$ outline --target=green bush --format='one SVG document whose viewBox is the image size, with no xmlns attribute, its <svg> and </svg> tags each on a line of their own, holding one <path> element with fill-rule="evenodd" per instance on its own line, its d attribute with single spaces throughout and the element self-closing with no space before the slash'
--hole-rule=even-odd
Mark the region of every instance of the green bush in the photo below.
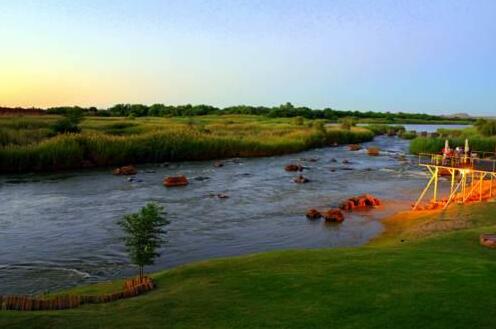
<svg viewBox="0 0 496 329">
<path fill-rule="evenodd" d="M 353 127 L 356 126 L 357 121 L 354 118 L 350 117 L 346 117 L 339 120 L 339 121 L 341 124 L 341 128 L 346 130 L 350 130 L 352 126 Z"/>
<path fill-rule="evenodd" d="M 415 131 L 404 131 L 399 134 L 399 138 L 400 137 L 404 139 L 410 140 L 416 138 L 417 135 Z"/>
<path fill-rule="evenodd" d="M 77 133 L 81 131 L 78 124 L 82 121 L 83 115 L 82 111 L 75 109 L 70 109 L 65 112 L 64 117 L 59 120 L 54 124 L 52 128 L 55 133 Z"/>
</svg>

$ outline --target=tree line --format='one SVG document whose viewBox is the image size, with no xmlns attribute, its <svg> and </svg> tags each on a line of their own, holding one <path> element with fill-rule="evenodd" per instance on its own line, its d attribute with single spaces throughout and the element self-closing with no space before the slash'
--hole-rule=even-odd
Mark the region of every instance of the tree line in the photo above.
<svg viewBox="0 0 496 329">
<path fill-rule="evenodd" d="M 69 107 L 54 107 L 46 109 L 45 113 L 50 114 L 59 114 L 63 115 L 74 110 L 81 111 L 84 115 L 99 116 L 129 116 L 136 117 L 151 116 L 160 117 L 183 116 L 197 116 L 213 114 L 236 114 L 259 115 L 270 117 L 302 117 L 308 119 L 324 119 L 332 121 L 337 121 L 342 118 L 371 119 L 375 119 L 393 122 L 395 121 L 408 120 L 439 121 L 447 119 L 438 115 L 432 115 L 423 113 L 385 112 L 337 110 L 331 108 L 317 109 L 301 106 L 295 106 L 289 102 L 274 107 L 242 105 L 232 106 L 221 108 L 205 104 L 193 105 L 189 104 L 176 106 L 161 104 L 146 105 L 140 104 L 117 104 L 105 109 L 98 109 L 95 107 L 81 107 L 77 106 Z M 450 120 L 460 120 L 467 121 L 467 118 L 450 118 Z M 31 108 L 25 110 L 41 110 Z"/>
</svg>

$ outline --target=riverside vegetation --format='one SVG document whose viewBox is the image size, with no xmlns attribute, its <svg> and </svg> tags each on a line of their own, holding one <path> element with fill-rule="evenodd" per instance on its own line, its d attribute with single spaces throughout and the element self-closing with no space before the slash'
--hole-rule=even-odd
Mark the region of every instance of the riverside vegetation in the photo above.
<svg viewBox="0 0 496 329">
<path fill-rule="evenodd" d="M 157 273 L 152 276 L 158 288 L 140 297 L 99 305 L 86 305 L 74 310 L 29 312 L 3 312 L 0 316 L 0 327 L 13 329 L 30 327 L 43 328 L 220 328 L 417 328 L 493 328 L 496 302 L 494 273 L 496 269 L 495 250 L 479 246 L 479 234 L 496 231 L 496 221 L 493 214 L 496 209 L 495 203 L 482 203 L 468 206 L 452 206 L 445 212 L 412 212 L 400 214 L 384 221 L 386 230 L 384 234 L 364 247 L 280 251 L 200 262 Z M 69 294 L 98 294 L 111 293 L 121 288 L 122 280 L 70 289 Z"/>
<path fill-rule="evenodd" d="M 151 117 L 109 117 L 87 116 L 79 123 L 81 119 L 76 117 L 76 123 L 57 115 L 41 115 L 37 116 L 0 116 L 0 171 L 6 172 L 51 171 L 92 167 L 102 167 L 138 163 L 189 160 L 203 160 L 233 157 L 247 157 L 277 155 L 302 151 L 310 148 L 327 146 L 336 144 L 360 143 L 373 139 L 374 135 L 370 130 L 358 127 L 343 130 L 339 127 L 325 127 L 325 120 L 309 120 L 301 117 L 289 118 L 270 118 L 265 116 L 245 115 L 209 115 L 190 117 L 171 117 L 167 118 Z"/>
<path fill-rule="evenodd" d="M 422 153 L 439 153 L 444 146 L 445 140 L 448 139 L 452 147 L 464 145 L 465 139 L 469 139 L 471 149 L 476 151 L 491 152 L 496 152 L 496 120 L 491 120 L 479 119 L 474 124 L 474 126 L 462 129 L 438 129 L 437 133 L 438 137 L 418 137 L 413 140 L 410 145 L 410 152 L 415 154 Z"/>
</svg>

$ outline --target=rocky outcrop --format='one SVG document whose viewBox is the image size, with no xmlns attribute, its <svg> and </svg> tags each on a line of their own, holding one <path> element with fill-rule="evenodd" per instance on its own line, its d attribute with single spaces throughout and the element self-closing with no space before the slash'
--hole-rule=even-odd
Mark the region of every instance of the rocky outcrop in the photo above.
<svg viewBox="0 0 496 329">
<path fill-rule="evenodd" d="M 356 210 L 362 210 L 371 208 L 375 208 L 381 204 L 380 200 L 369 194 L 363 194 L 365 195 L 361 195 L 353 197 L 348 199 L 343 202 L 340 208 L 343 210 L 349 211 Z"/>
<path fill-rule="evenodd" d="M 322 213 L 322 215 L 327 223 L 340 223 L 344 221 L 344 215 L 340 209 L 334 208 L 332 209 L 330 209 Z"/>
<path fill-rule="evenodd" d="M 367 150 L 367 154 L 370 156 L 379 156 L 380 154 L 380 149 L 376 147 L 369 147 Z"/>
<path fill-rule="evenodd" d="M 166 177 L 163 182 L 164 186 L 168 187 L 185 186 L 189 184 L 189 182 L 186 176 L 168 176 L 170 177 Z"/>
<path fill-rule="evenodd" d="M 296 183 L 301 184 L 308 183 L 310 180 L 302 175 L 300 175 L 296 177 L 292 180 Z"/>
<path fill-rule="evenodd" d="M 127 165 L 129 166 L 125 166 L 117 168 L 113 170 L 112 169 L 112 174 L 115 175 L 134 175 L 137 173 L 137 169 L 132 165 Z"/>
<path fill-rule="evenodd" d="M 292 172 L 303 171 L 303 166 L 299 164 L 289 164 L 285 166 L 285 170 L 289 172 Z"/>
<path fill-rule="evenodd" d="M 480 244 L 483 246 L 490 248 L 496 248 L 496 234 L 481 234 L 480 237 Z"/>
<path fill-rule="evenodd" d="M 321 213 L 317 210 L 312 208 L 307 211 L 306 216 L 309 219 L 317 219 L 322 217 Z"/>
<path fill-rule="evenodd" d="M 349 145 L 348 146 L 349 150 L 352 151 L 357 151 L 362 149 L 360 148 L 362 148 L 360 144 L 351 144 Z"/>
</svg>

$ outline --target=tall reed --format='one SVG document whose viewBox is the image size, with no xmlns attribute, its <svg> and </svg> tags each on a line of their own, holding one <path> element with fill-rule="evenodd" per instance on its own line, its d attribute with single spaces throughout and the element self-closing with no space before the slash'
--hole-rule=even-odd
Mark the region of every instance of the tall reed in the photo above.
<svg viewBox="0 0 496 329">
<path fill-rule="evenodd" d="M 373 139 L 373 133 L 365 129 L 360 129 L 355 131 L 311 129 L 306 128 L 301 130 L 289 129 L 282 134 L 278 134 L 278 129 L 272 133 L 266 132 L 262 134 L 217 135 L 211 132 L 202 132 L 195 129 L 184 129 L 156 130 L 148 133 L 124 136 L 114 136 L 101 133 L 64 134 L 53 137 L 40 142 L 27 145 L 10 145 L 0 148 L 0 171 L 6 172 L 50 171 L 88 167 L 114 166 L 131 163 L 138 163 L 187 160 L 203 160 L 233 157 L 249 157 L 277 155 L 296 152 L 315 147 L 322 147 L 336 143 L 341 144 L 364 142 Z"/>
</svg>

